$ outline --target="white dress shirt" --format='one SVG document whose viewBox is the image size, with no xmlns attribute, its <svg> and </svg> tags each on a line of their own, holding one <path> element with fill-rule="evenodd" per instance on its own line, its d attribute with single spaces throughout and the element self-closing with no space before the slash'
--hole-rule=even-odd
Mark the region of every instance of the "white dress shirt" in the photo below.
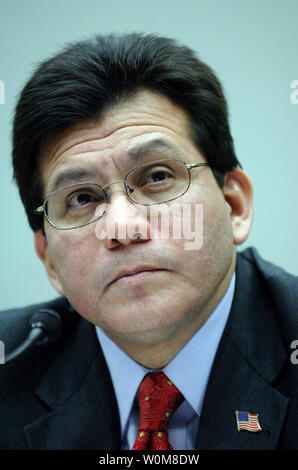
<svg viewBox="0 0 298 470">
<path fill-rule="evenodd" d="M 168 425 L 169 441 L 175 450 L 191 450 L 195 449 L 195 443 L 202 406 L 208 381 L 216 351 L 230 312 L 235 288 L 235 272 L 224 296 L 213 312 L 202 326 L 179 352 L 162 370 L 176 386 L 185 397 L 184 401 L 173 415 Z M 138 430 L 139 414 L 137 399 L 137 390 L 146 373 L 154 371 L 137 363 L 113 342 L 97 325 L 96 333 L 104 354 L 110 373 L 118 404 L 121 428 L 122 448 L 126 450 L 131 449 L 134 444 Z"/>
</svg>

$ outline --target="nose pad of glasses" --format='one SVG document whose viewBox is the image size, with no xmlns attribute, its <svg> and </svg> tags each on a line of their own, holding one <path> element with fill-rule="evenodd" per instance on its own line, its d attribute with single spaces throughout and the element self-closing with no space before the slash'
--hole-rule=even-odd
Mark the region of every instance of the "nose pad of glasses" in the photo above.
<svg viewBox="0 0 298 470">
<path fill-rule="evenodd" d="M 134 192 L 134 190 L 135 189 L 131 188 L 127 183 L 126 186 L 128 189 L 130 194 Z"/>
</svg>

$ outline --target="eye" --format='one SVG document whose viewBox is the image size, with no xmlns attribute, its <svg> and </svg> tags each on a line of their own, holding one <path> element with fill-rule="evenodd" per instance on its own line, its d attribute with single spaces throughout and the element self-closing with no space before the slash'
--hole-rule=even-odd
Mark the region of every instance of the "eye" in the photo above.
<svg viewBox="0 0 298 470">
<path fill-rule="evenodd" d="M 156 184 L 161 183 L 168 182 L 168 180 L 174 177 L 173 172 L 172 170 L 166 169 L 151 168 L 151 169 L 146 170 L 143 174 L 140 180 L 140 186 L 143 186 L 147 184 Z"/>
<path fill-rule="evenodd" d="M 147 177 L 152 179 L 152 182 L 156 182 L 163 181 L 167 178 L 167 173 L 164 171 L 156 171 L 150 175 Z"/>
<path fill-rule="evenodd" d="M 94 203 L 98 204 L 104 200 L 103 196 L 90 191 L 82 190 L 79 192 L 77 192 L 69 196 L 66 202 L 66 205 L 68 209 L 77 208 L 81 208 Z"/>
</svg>

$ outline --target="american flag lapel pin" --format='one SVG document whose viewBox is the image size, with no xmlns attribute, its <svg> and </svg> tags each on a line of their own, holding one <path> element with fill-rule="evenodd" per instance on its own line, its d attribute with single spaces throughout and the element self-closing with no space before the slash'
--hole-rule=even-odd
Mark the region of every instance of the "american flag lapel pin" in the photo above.
<svg viewBox="0 0 298 470">
<path fill-rule="evenodd" d="M 252 432 L 255 432 L 262 431 L 262 429 L 259 423 L 258 416 L 260 415 L 256 414 L 253 414 L 248 412 L 244 412 L 236 411 L 236 419 L 237 427 L 238 431 L 245 430 Z"/>
</svg>

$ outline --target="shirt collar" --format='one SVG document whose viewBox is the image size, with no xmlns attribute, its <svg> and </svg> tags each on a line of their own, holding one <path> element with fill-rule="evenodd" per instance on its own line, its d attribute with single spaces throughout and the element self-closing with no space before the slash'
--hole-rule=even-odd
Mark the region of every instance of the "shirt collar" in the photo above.
<svg viewBox="0 0 298 470">
<path fill-rule="evenodd" d="M 196 414 L 200 415 L 204 397 L 215 354 L 230 312 L 234 293 L 236 273 L 234 273 L 227 291 L 213 312 L 202 326 L 162 371 L 171 379 L 187 400 Z M 132 359 L 96 325 L 96 333 L 101 346 L 109 369 L 117 400 L 119 410 L 122 435 L 125 429 L 139 384 L 147 373 L 153 371 L 141 365 Z"/>
</svg>

